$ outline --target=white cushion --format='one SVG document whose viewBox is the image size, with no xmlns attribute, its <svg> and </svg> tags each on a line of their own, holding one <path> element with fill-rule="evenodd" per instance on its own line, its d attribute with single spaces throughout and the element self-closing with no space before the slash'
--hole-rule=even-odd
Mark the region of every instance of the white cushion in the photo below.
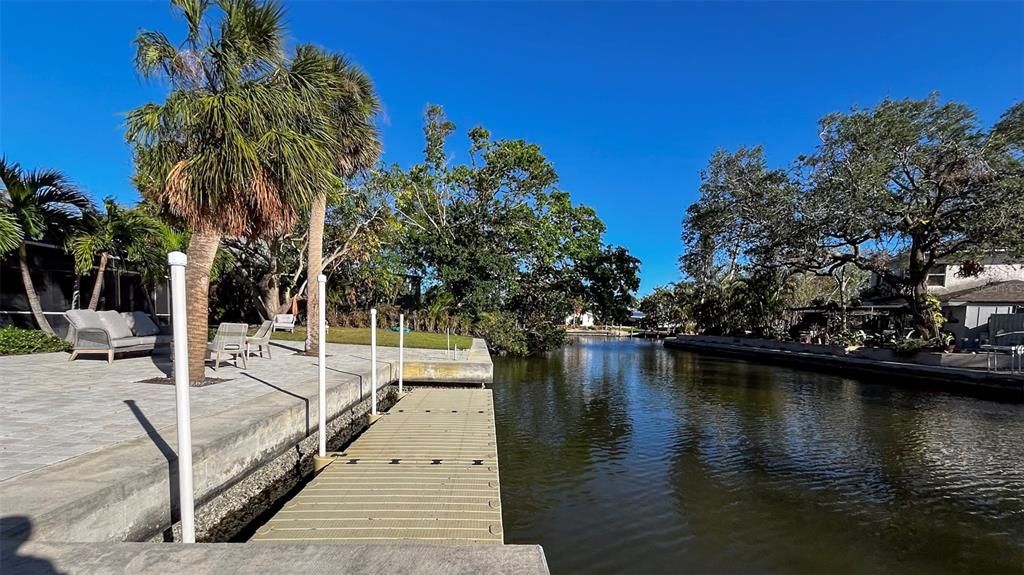
<svg viewBox="0 0 1024 575">
<path fill-rule="evenodd" d="M 117 311 L 109 310 L 97 312 L 100 322 L 109 335 L 112 340 L 133 337 L 132 330 L 124 319 Z"/>
<path fill-rule="evenodd" d="M 128 339 L 137 341 L 136 345 L 156 346 L 159 345 L 168 344 L 172 342 L 172 336 L 168 335 L 156 335 L 152 336 L 141 336 Z"/>
<path fill-rule="evenodd" d="M 102 328 L 104 327 L 97 312 L 92 310 L 84 309 L 78 309 L 74 310 L 68 310 L 65 314 L 68 320 L 74 325 L 76 329 L 95 328 Z"/>
<path fill-rule="evenodd" d="M 147 345 L 152 345 L 143 340 L 152 339 L 152 338 L 133 337 L 121 338 L 112 342 L 113 348 L 118 348 L 133 347 Z"/>
<path fill-rule="evenodd" d="M 152 321 L 148 315 L 140 311 L 124 312 L 120 314 L 131 329 L 134 335 L 139 336 L 154 336 L 160 334 L 160 328 Z"/>
</svg>

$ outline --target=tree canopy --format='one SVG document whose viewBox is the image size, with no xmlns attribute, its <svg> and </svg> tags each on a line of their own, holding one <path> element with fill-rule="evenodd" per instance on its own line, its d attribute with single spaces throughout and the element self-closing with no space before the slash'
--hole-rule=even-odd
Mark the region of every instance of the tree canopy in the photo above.
<svg viewBox="0 0 1024 575">
<path fill-rule="evenodd" d="M 430 106 L 426 112 L 424 161 L 406 170 L 393 166 L 380 176 L 393 191 L 396 213 L 405 230 L 403 243 L 407 265 L 425 275 L 451 296 L 451 306 L 456 313 L 496 324 L 513 325 L 526 334 L 526 347 L 531 350 L 545 349 L 561 341 L 564 321 L 572 310 L 574 298 L 585 298 L 590 305 L 612 316 L 621 316 L 637 285 L 638 261 L 622 248 L 606 247 L 602 240 L 604 225 L 590 207 L 573 204 L 569 194 L 557 188 L 558 176 L 538 145 L 521 140 L 494 140 L 482 126 L 469 130 L 469 164 L 452 164 L 445 144 L 456 128 L 439 106 Z"/>
<path fill-rule="evenodd" d="M 1014 105 L 991 129 L 983 128 L 970 107 L 931 96 L 922 100 L 885 100 L 874 107 L 826 115 L 819 123 L 820 143 L 813 154 L 798 157 L 790 169 L 769 169 L 761 147 L 716 152 L 702 176 L 701 198 L 687 210 L 683 228 L 684 253 L 680 266 L 700 287 L 742 272 L 749 276 L 770 269 L 831 275 L 847 265 L 871 272 L 892 292 L 907 298 L 918 332 L 925 337 L 938 336 L 938 326 L 927 297 L 927 272 L 938 261 L 966 260 L 991 251 L 1024 252 L 1024 163 L 1022 159 L 1022 104 Z"/>
</svg>

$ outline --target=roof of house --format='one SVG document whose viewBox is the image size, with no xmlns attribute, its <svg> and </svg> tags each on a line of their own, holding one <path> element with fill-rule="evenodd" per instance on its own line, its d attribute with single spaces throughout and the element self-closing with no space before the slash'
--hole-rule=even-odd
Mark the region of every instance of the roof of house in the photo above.
<svg viewBox="0 0 1024 575">
<path fill-rule="evenodd" d="M 1008 280 L 1010 281 L 995 282 L 980 286 L 947 293 L 939 296 L 941 301 L 946 302 L 950 301 L 976 303 L 1024 303 L 1024 281 L 1018 280 Z"/>
<path fill-rule="evenodd" d="M 937 264 L 942 264 L 958 266 L 968 260 L 972 260 L 985 265 L 1020 265 L 1024 264 L 1024 259 L 1015 255 L 1011 252 L 1005 249 L 996 249 L 984 254 L 971 257 L 961 254 L 939 258 L 934 262 Z"/>
</svg>

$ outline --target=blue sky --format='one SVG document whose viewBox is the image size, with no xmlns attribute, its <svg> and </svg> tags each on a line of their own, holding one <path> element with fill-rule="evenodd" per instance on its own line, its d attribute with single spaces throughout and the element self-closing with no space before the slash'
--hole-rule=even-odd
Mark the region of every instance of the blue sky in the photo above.
<svg viewBox="0 0 1024 575">
<path fill-rule="evenodd" d="M 607 241 L 627 246 L 642 262 L 643 292 L 677 278 L 680 223 L 685 207 L 696 198 L 700 170 L 715 149 L 764 143 L 771 163 L 784 165 L 816 144 L 816 120 L 826 113 L 874 103 L 886 96 L 922 98 L 932 91 L 971 105 L 988 124 L 1024 94 L 1024 3 L 649 3 L 392 2 L 360 3 L 303 1 L 286 3 L 290 39 L 345 52 L 372 74 L 386 108 L 382 124 L 386 161 L 408 165 L 421 157 L 422 112 L 427 103 L 443 104 L 461 132 L 483 123 L 498 138 L 523 138 L 540 144 L 575 200 L 593 206 L 608 226 Z M 113 195 L 127 202 L 138 198 L 130 184 L 131 158 L 123 139 L 123 113 L 163 94 L 162 86 L 141 82 L 133 71 L 131 40 L 139 29 L 156 29 L 180 39 L 184 27 L 166 2 L 1 2 L 0 13 L 0 151 L 25 167 L 57 167 L 97 197 Z M 451 142 L 456 159 L 465 159 L 465 140 Z"/>
</svg>

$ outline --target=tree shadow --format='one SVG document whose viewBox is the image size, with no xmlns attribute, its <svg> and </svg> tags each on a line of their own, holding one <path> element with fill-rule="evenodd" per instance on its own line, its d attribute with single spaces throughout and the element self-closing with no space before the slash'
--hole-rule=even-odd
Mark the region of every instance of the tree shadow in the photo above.
<svg viewBox="0 0 1024 575">
<path fill-rule="evenodd" d="M 163 532 L 163 538 L 165 542 L 173 542 L 173 526 L 180 518 L 179 478 L 176 452 L 163 438 L 137 405 L 134 400 L 123 400 L 151 440 L 165 458 L 167 462 L 170 509 L 170 527 Z"/>
<path fill-rule="evenodd" d="M 246 372 L 242 372 L 241 374 L 285 394 L 298 399 L 302 401 L 305 409 L 306 435 L 309 435 L 310 431 L 310 414 L 309 401 L 306 397 L 296 394 Z"/>
<path fill-rule="evenodd" d="M 32 522 L 28 517 L 20 515 L 0 517 L 0 567 L 4 573 L 16 573 L 26 575 L 46 575 L 62 573 L 49 560 L 19 553 L 19 549 L 32 536 Z"/>
<path fill-rule="evenodd" d="M 173 377 L 173 360 L 172 362 L 173 355 L 169 353 L 157 353 L 153 352 L 149 357 L 153 365 L 159 369 L 163 373 L 164 377 L 170 378 Z"/>
</svg>

